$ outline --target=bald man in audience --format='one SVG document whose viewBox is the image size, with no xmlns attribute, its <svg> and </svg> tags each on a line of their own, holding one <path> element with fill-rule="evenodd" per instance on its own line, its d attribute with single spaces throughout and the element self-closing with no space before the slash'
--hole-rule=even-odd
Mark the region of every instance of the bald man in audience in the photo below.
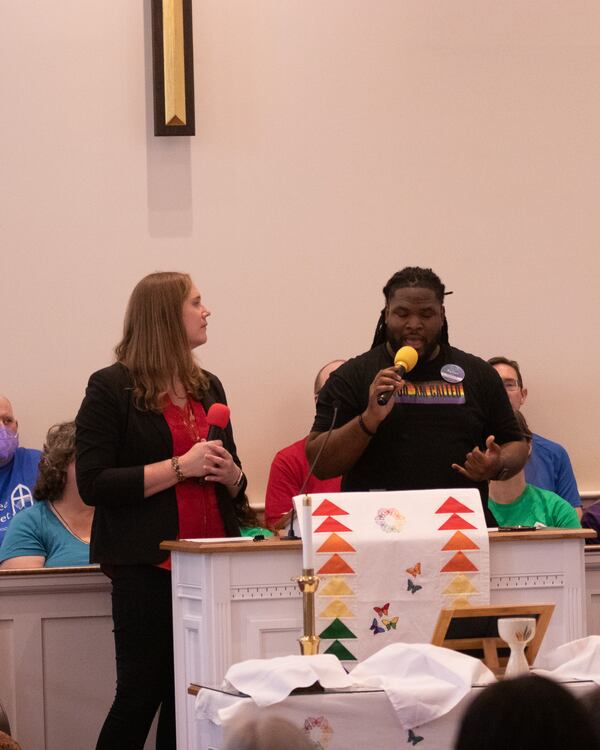
<svg viewBox="0 0 600 750">
<path fill-rule="evenodd" d="M 534 433 L 532 433 L 531 455 L 525 467 L 525 478 L 527 483 L 555 493 L 570 503 L 576 510 L 580 519 L 582 513 L 581 500 L 571 462 L 566 449 L 558 443 Z M 527 388 L 524 387 L 522 375 L 518 362 L 502 356 L 498 356 L 487 360 L 498 372 L 503 382 L 513 409 L 519 411 L 525 402 L 528 394 Z"/>
<path fill-rule="evenodd" d="M 309 472 L 309 466 L 305 452 L 307 436 L 279 451 L 272 462 L 266 493 L 265 506 L 265 521 L 268 528 L 275 530 L 283 527 L 287 522 L 288 514 L 292 506 L 292 498 L 299 493 Z M 310 476 L 304 492 L 313 493 L 340 492 L 341 477 L 323 480 Z M 314 384 L 314 397 L 316 402 L 319 393 L 332 372 L 345 362 L 339 359 L 328 363 L 321 368 L 317 374 Z"/>
<path fill-rule="evenodd" d="M 0 545 L 11 518 L 19 511 L 34 504 L 32 491 L 36 481 L 41 454 L 39 450 L 23 448 L 19 447 L 18 423 L 15 417 L 11 403 L 6 397 L 0 395 Z"/>
</svg>

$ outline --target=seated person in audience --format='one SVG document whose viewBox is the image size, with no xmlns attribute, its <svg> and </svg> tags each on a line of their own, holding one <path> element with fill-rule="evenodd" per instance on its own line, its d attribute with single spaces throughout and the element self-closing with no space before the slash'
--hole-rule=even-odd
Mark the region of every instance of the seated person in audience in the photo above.
<svg viewBox="0 0 600 750">
<path fill-rule="evenodd" d="M 316 746 L 309 738 L 306 732 L 298 728 L 287 720 L 271 715 L 263 715 L 257 718 L 248 720 L 233 720 L 231 727 L 226 730 L 225 750 L 314 750 Z"/>
<path fill-rule="evenodd" d="M 2 731 L 0 731 L 0 750 L 21 750 L 21 746 L 13 739 L 9 735 Z"/>
<path fill-rule="evenodd" d="M 554 492 L 567 501 L 576 508 L 580 519 L 582 514 L 581 500 L 574 474 L 568 454 L 563 446 L 537 434 L 532 434 L 532 448 L 530 457 L 525 467 L 525 477 L 527 482 L 535 486 Z M 527 397 L 528 391 L 523 385 L 522 375 L 518 363 L 505 357 L 499 356 L 487 360 L 501 376 L 510 401 L 515 411 L 519 412 Z"/>
<path fill-rule="evenodd" d="M 491 684 L 478 694 L 463 715 L 454 746 L 454 750 L 534 750 L 564 750 L 577 748 L 581 750 L 597 750 L 598 744 L 591 721 L 585 708 L 569 690 L 558 683 L 540 676 L 532 674 Z"/>
<path fill-rule="evenodd" d="M 0 568 L 4 569 L 75 566 L 89 565 L 89 545 L 94 509 L 84 504 L 79 494 L 75 479 L 75 426 L 74 421 L 53 426 L 48 433 L 39 468 L 39 477 L 34 489 L 34 497 L 40 501 L 16 516 L 11 523 L 0 549 Z"/>
<path fill-rule="evenodd" d="M 6 397 L 0 395 L 0 544 L 1 544 L 10 520 L 17 512 L 34 504 L 32 492 L 38 473 L 38 466 L 41 454 L 39 450 L 23 448 L 19 447 L 18 423 L 14 415 L 11 403 Z"/>
<path fill-rule="evenodd" d="M 599 749 L 600 747 L 600 687 L 597 686 L 590 691 L 586 691 L 583 695 L 580 696 L 580 700 L 586 710 L 597 738 Z M 587 539 L 585 543 L 589 543 Z"/>
<path fill-rule="evenodd" d="M 553 492 L 537 487 L 526 482 L 524 468 L 511 478 L 501 481 L 490 480 L 488 506 L 500 526 L 532 526 L 538 523 L 548 527 L 565 528 L 580 528 L 581 526 L 576 509 L 566 501 Z M 518 410 L 515 414 L 520 428 L 531 447 L 532 435 L 523 415 Z"/>
<path fill-rule="evenodd" d="M 268 528 L 273 529 L 283 528 L 287 523 L 292 504 L 292 498 L 298 494 L 309 472 L 309 466 L 305 452 L 307 436 L 279 451 L 275 456 L 271 465 L 265 500 L 265 521 Z M 311 476 L 305 489 L 306 493 L 340 492 L 341 477 L 321 480 Z M 335 360 L 323 366 L 317 374 L 314 385 L 314 397 L 316 402 L 319 393 L 332 372 L 345 362 L 342 360 Z"/>
</svg>

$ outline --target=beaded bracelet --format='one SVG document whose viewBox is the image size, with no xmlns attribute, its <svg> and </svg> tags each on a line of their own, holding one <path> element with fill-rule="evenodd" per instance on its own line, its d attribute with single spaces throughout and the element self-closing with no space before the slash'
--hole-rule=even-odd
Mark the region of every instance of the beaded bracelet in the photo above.
<svg viewBox="0 0 600 750">
<path fill-rule="evenodd" d="M 175 473 L 178 482 L 183 482 L 186 478 L 181 469 L 179 462 L 179 458 L 174 455 L 171 459 L 171 464 L 172 468 Z"/>
</svg>

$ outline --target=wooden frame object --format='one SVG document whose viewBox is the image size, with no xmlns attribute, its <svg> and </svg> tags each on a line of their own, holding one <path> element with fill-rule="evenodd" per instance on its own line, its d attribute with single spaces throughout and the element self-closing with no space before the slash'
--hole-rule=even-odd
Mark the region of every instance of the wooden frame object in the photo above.
<svg viewBox="0 0 600 750">
<path fill-rule="evenodd" d="M 152 48 L 153 70 L 154 120 L 154 134 L 158 136 L 195 135 L 194 79 L 193 69 L 192 0 L 152 0 Z"/>
<path fill-rule="evenodd" d="M 533 665 L 546 631 L 555 606 L 554 604 L 520 604 L 518 605 L 486 605 L 477 608 L 441 609 L 431 642 L 432 644 L 463 652 L 480 659 L 493 671 L 501 671 L 506 665 L 511 650 L 498 635 L 498 619 L 512 617 L 532 617 L 536 619 L 536 632 L 534 637 L 524 650 L 529 665 Z"/>
</svg>

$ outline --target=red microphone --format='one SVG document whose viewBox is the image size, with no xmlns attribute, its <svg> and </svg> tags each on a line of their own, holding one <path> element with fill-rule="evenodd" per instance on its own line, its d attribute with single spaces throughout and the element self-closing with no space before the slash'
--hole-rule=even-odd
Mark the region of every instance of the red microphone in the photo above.
<svg viewBox="0 0 600 750">
<path fill-rule="evenodd" d="M 230 410 L 227 405 L 220 403 L 213 403 L 210 407 L 207 413 L 207 420 L 209 427 L 207 438 L 208 441 L 220 439 L 222 431 L 227 427 L 230 419 Z"/>
</svg>

